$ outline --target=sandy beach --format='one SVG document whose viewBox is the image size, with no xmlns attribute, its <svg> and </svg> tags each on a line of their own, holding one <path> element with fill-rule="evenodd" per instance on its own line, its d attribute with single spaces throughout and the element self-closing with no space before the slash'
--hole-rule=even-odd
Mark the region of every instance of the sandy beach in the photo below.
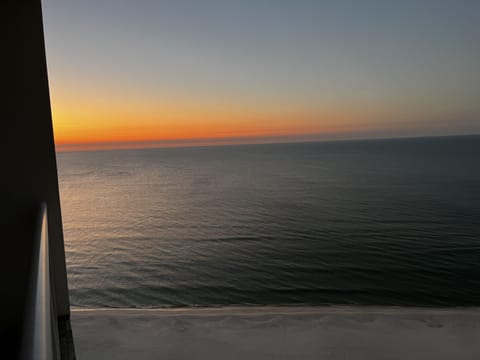
<svg viewBox="0 0 480 360">
<path fill-rule="evenodd" d="M 357 307 L 323 307 L 303 308 L 283 307 L 252 308 L 185 309 L 76 309 L 72 310 L 72 324 L 77 355 L 79 360 L 114 359 L 279 359 L 448 359 L 463 360 L 480 358 L 480 309 L 436 309 Z"/>
</svg>

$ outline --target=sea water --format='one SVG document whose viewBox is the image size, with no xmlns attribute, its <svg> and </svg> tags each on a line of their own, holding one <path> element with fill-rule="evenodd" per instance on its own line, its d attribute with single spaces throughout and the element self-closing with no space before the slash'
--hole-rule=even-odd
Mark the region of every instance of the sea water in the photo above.
<svg viewBox="0 0 480 360">
<path fill-rule="evenodd" d="M 76 152 L 57 153 L 69 284 L 72 305 L 83 307 L 156 307 L 254 305 L 314 305 L 337 304 L 443 306 L 480 305 L 480 136 L 253 145 Z"/>
</svg>

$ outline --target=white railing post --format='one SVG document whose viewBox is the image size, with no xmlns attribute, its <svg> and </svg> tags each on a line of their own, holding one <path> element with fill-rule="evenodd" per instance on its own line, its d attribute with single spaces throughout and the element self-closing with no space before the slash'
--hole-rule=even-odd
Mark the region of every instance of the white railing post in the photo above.
<svg viewBox="0 0 480 360">
<path fill-rule="evenodd" d="M 56 313 L 52 296 L 52 287 L 50 269 L 50 252 L 48 234 L 48 229 L 47 208 L 45 203 L 42 203 L 40 210 L 39 220 L 37 225 L 35 243 L 35 251 L 33 255 L 33 264 L 31 281 L 30 298 L 27 302 L 29 307 L 25 324 L 25 329 L 23 349 L 23 360 L 47 360 L 60 359 L 59 349 L 58 326 Z"/>
</svg>

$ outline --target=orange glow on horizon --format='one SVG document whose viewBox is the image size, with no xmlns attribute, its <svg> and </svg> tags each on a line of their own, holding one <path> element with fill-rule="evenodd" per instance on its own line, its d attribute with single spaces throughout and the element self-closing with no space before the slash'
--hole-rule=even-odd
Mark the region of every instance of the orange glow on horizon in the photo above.
<svg viewBox="0 0 480 360">
<path fill-rule="evenodd" d="M 306 131 L 287 131 L 281 132 L 263 131 L 259 130 L 255 131 L 243 131 L 220 132 L 205 127 L 201 128 L 190 128 L 188 132 L 173 128 L 163 132 L 154 129 L 140 128 L 136 128 L 132 126 L 131 128 L 124 127 L 120 128 L 113 128 L 108 131 L 92 134 L 88 134 L 88 131 L 84 131 L 79 134 L 66 134 L 58 135 L 56 130 L 55 141 L 57 149 L 61 151 L 78 150 L 104 149 L 127 148 L 160 147 L 224 144 L 266 142 L 284 139 L 291 137 L 311 136 L 312 132 Z M 326 130 L 323 134 L 331 132 Z"/>
<path fill-rule="evenodd" d="M 218 99 L 199 99 L 193 98 L 160 96 L 154 99 L 133 94 L 109 92 L 103 93 L 98 89 L 91 92 L 82 89 L 77 93 L 62 92 L 52 90 L 52 111 L 56 146 L 58 151 L 101 149 L 199 145 L 260 142 L 270 142 L 277 138 L 281 141 L 333 134 L 339 134 L 372 129 L 380 122 L 402 112 L 389 106 L 376 107 L 365 104 L 344 104 L 340 106 L 326 106 L 308 107 L 304 104 L 291 104 L 287 102 L 255 103 Z"/>
<path fill-rule="evenodd" d="M 116 103 L 109 106 L 94 104 L 87 106 L 79 102 L 72 104 L 61 104 L 57 101 L 52 103 L 54 130 L 57 149 L 61 150 L 74 148 L 78 150 L 95 148 L 140 147 L 150 144 L 161 144 L 161 146 L 173 146 L 191 143 L 198 144 L 219 143 L 260 141 L 259 139 L 329 133 L 345 129 L 345 116 L 337 111 L 324 111 L 321 116 L 317 112 L 300 109 L 279 108 L 274 110 L 265 109 L 253 111 L 251 107 L 221 105 L 223 107 L 205 106 L 166 104 L 159 106 L 144 105 L 137 106 L 133 103 Z M 318 121 L 319 117 L 324 121 Z"/>
</svg>

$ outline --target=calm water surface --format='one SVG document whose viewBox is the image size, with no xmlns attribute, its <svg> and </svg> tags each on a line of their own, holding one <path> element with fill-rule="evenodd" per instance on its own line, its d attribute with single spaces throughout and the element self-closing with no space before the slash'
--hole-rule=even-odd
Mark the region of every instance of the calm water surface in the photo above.
<svg viewBox="0 0 480 360">
<path fill-rule="evenodd" d="M 480 305 L 480 140 L 479 136 L 420 139 L 311 143 L 65 153 L 58 154 L 58 159 L 68 272 L 72 305 L 88 307 L 159 307 L 182 306 L 359 304 L 382 305 Z"/>
</svg>

